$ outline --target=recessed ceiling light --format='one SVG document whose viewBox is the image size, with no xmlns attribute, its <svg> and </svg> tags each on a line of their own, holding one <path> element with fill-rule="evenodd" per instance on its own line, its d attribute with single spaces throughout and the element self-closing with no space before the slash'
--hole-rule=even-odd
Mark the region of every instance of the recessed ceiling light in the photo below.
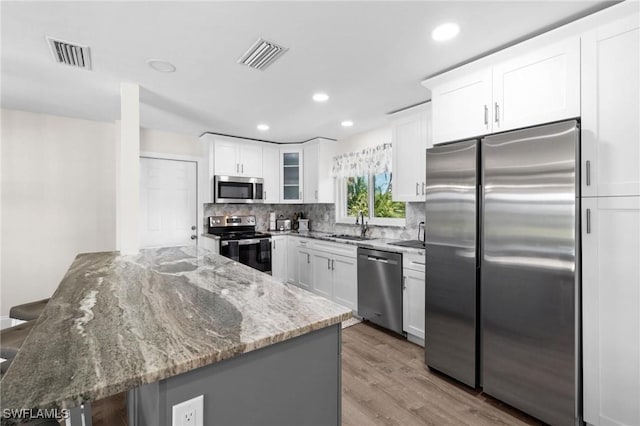
<svg viewBox="0 0 640 426">
<path fill-rule="evenodd" d="M 344 121 L 342 121 L 341 124 L 344 127 L 352 127 L 354 123 L 352 122 L 354 121 L 346 120 Z"/>
<path fill-rule="evenodd" d="M 257 129 L 261 131 L 265 131 L 269 130 L 269 126 L 266 124 L 259 124 L 258 126 L 257 124 Z"/>
<path fill-rule="evenodd" d="M 150 59 L 145 62 L 151 67 L 151 68 L 159 72 L 167 73 L 171 73 L 176 71 L 176 67 L 172 64 L 166 61 L 154 59 Z"/>
<path fill-rule="evenodd" d="M 313 100 L 316 102 L 326 102 L 329 98 L 329 96 L 327 94 L 323 93 L 315 93 L 313 96 Z"/>
<path fill-rule="evenodd" d="M 432 38 L 436 41 L 446 41 L 454 38 L 460 32 L 460 27 L 455 23 L 450 22 L 442 24 L 435 28 L 432 32 Z"/>
</svg>

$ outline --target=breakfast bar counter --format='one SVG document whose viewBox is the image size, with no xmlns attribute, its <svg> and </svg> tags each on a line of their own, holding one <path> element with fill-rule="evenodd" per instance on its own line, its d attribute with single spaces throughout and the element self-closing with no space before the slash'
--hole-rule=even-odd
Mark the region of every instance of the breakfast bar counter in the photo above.
<svg viewBox="0 0 640 426">
<path fill-rule="evenodd" d="M 352 316 L 350 310 L 297 287 L 281 283 L 267 275 L 226 258 L 195 247 L 173 247 L 143 250 L 138 255 L 121 255 L 116 252 L 88 253 L 77 256 L 0 383 L 3 409 L 69 408 L 128 390 L 129 418 L 133 424 L 171 424 L 171 406 L 192 397 L 192 390 L 204 395 L 205 424 L 214 424 L 205 420 L 213 412 L 226 424 L 272 419 L 283 423 L 314 424 L 329 410 L 331 423 L 340 424 L 340 322 Z M 313 404 L 326 404 L 314 411 Z"/>
</svg>

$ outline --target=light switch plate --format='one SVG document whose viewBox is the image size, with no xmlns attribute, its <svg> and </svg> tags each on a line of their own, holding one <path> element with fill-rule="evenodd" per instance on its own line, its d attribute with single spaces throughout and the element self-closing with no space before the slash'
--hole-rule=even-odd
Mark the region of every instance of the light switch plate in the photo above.
<svg viewBox="0 0 640 426">
<path fill-rule="evenodd" d="M 193 398 L 182 402 L 173 406 L 172 409 L 172 426 L 204 426 L 203 416 L 204 414 L 203 407 L 204 409 L 203 395 Z"/>
</svg>

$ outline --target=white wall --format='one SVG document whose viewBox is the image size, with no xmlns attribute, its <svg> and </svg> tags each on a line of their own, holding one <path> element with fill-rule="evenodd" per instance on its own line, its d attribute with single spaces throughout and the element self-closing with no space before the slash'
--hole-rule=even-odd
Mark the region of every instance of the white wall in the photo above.
<svg viewBox="0 0 640 426">
<path fill-rule="evenodd" d="M 1 300 L 0 315 L 7 315 L 11 306 L 51 296 L 76 254 L 84 252 L 115 250 L 115 124 L 105 123 L 2 109 L 2 126 L 1 137 L 2 148 L 1 259 L 2 265 L 0 289 Z"/>
<path fill-rule="evenodd" d="M 140 152 L 150 152 L 159 153 L 181 155 L 179 156 L 207 157 L 209 150 L 204 150 L 199 138 L 194 136 L 142 128 L 140 131 Z"/>
<path fill-rule="evenodd" d="M 336 147 L 336 154 L 339 154 L 351 152 L 356 152 L 366 148 L 375 146 L 387 143 L 391 143 L 392 139 L 392 130 L 391 125 L 365 132 L 359 133 L 343 139 L 338 140 Z"/>
</svg>

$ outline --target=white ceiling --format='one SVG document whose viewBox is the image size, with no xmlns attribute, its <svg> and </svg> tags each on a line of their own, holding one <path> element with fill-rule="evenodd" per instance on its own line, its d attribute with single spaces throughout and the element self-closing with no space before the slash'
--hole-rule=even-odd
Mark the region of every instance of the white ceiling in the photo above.
<svg viewBox="0 0 640 426">
<path fill-rule="evenodd" d="M 197 135 L 206 131 L 281 142 L 297 142 L 319 136 L 338 139 L 386 124 L 385 114 L 427 100 L 429 95 L 419 83 L 424 78 L 495 49 L 612 4 L 598 1 L 479 2 L 430 1 L 280 2 L 20 2 L 1 1 L 1 106 L 7 108 L 112 122 L 119 118 L 119 82 L 138 82 L 141 86 L 141 124 L 145 127 Z M 54 63 L 44 36 L 50 36 L 92 47 L 92 72 Z M 235 62 L 259 36 L 288 47 L 289 51 L 265 71 L 257 71 Z M 437 24 L 451 20 L 461 24 L 461 33 L 454 41 L 434 43 L 429 34 Z M 144 61 L 151 58 L 165 59 L 178 67 L 174 74 L 163 74 L 149 68 Z M 311 95 L 318 90 L 330 94 L 330 100 L 322 105 L 312 102 Z M 344 129 L 339 123 L 348 118 L 355 122 L 354 128 Z M 267 132 L 257 131 L 256 124 L 265 122 L 272 128 Z"/>
</svg>

